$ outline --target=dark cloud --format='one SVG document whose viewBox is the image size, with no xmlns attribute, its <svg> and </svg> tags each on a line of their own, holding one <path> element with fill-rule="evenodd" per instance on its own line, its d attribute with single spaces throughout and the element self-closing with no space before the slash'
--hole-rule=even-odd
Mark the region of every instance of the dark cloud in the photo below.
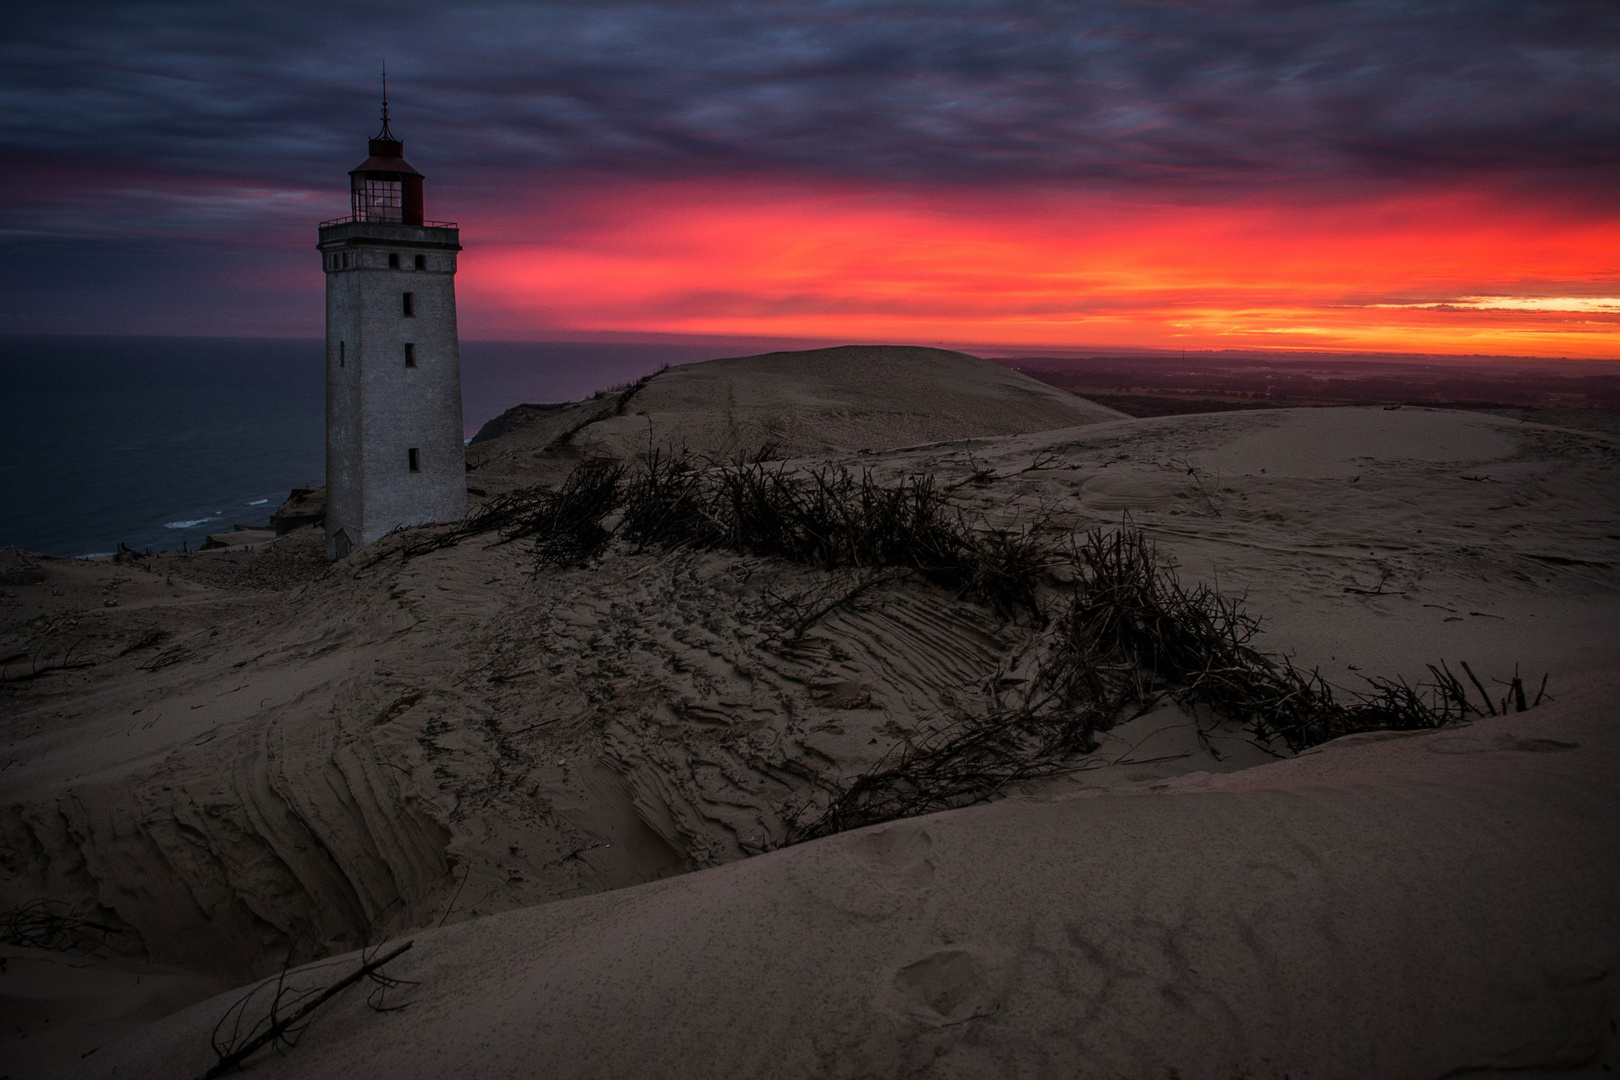
<svg viewBox="0 0 1620 1080">
<path fill-rule="evenodd" d="M 1620 10 L 1611 4 L 1548 0 L 1439 2 L 882 3 L 804 2 L 220 5 L 143 3 L 33 5 L 9 18 L 0 52 L 0 149 L 301 186 L 347 161 L 368 124 L 382 59 L 393 68 L 396 116 L 411 143 L 461 167 L 688 175 L 752 169 L 906 181 L 1046 181 L 1200 186 L 1508 171 L 1610 179 L 1620 159 Z"/>
</svg>

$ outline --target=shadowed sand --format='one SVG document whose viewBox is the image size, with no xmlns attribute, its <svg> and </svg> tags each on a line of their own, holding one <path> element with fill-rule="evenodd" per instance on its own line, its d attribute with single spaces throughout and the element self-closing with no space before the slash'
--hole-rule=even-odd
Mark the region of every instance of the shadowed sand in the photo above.
<svg viewBox="0 0 1620 1080">
<path fill-rule="evenodd" d="M 3 687 L 4 906 L 47 894 L 94 910 L 133 956 L 187 974 L 181 1000 L 376 939 L 418 940 L 389 970 L 422 982 L 405 1013 L 373 1014 L 360 993 L 332 1002 L 293 1053 L 252 1067 L 265 1075 L 466 1075 L 716 1075 L 1440 1076 L 1450 1071 L 1613 1067 L 1619 957 L 1615 700 L 1620 639 L 1620 447 L 1604 437 L 1460 412 L 1339 408 L 1125 420 L 973 358 L 928 350 L 829 350 L 672 368 L 624 399 L 604 398 L 571 437 L 529 423 L 473 448 L 485 492 L 556 476 L 587 455 L 644 451 L 649 436 L 724 457 L 772 437 L 805 462 L 843 461 L 890 479 L 932 472 L 974 516 L 1005 525 L 1047 510 L 1066 528 L 1134 522 L 1180 563 L 1183 580 L 1214 582 L 1266 618 L 1261 643 L 1352 687 L 1361 673 L 1420 677 L 1427 661 L 1467 659 L 1484 677 L 1551 671 L 1552 704 L 1431 734 L 1342 740 L 1281 762 L 1241 729 L 1168 706 L 1115 729 L 1074 775 L 1030 784 L 997 803 L 885 825 L 745 859 L 783 835 L 783 812 L 826 780 L 863 771 L 906 736 L 975 701 L 1034 631 L 915 581 L 883 584 L 792 636 L 786 599 L 826 586 L 827 573 L 722 552 L 638 553 L 619 545 L 590 567 L 536 573 L 525 547 L 472 541 L 415 559 L 364 564 L 398 539 L 327 570 L 310 535 L 291 534 L 267 554 L 223 553 L 112 566 L 39 559 L 46 582 L 6 590 L 7 677 L 64 657 L 89 661 Z M 187 1075 L 206 1068 L 217 1000 L 106 1042 L 119 1024 L 9 1043 L 32 1076 L 54 1060 L 83 1075 Z"/>
</svg>

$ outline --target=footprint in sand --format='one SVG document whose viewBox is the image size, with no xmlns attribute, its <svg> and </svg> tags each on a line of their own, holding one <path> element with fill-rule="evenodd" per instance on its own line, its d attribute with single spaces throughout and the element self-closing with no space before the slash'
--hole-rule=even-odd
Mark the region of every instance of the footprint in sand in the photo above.
<svg viewBox="0 0 1620 1080">
<path fill-rule="evenodd" d="M 919 890 L 927 887 L 934 878 L 934 866 L 931 857 L 933 842 L 925 829 L 907 827 L 902 825 L 857 834 L 850 845 L 850 853 L 868 869 L 894 885 L 909 890 Z"/>
<path fill-rule="evenodd" d="M 892 985 L 896 1003 L 903 1015 L 932 1026 L 949 1026 L 992 1014 L 999 1007 L 1002 980 L 999 966 L 980 950 L 953 947 L 942 949 L 903 967 L 895 974 Z"/>
</svg>

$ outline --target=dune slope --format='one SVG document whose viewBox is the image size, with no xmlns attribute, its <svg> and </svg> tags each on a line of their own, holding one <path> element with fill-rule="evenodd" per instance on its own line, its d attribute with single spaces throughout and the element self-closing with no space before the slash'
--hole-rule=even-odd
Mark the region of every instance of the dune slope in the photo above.
<svg viewBox="0 0 1620 1080">
<path fill-rule="evenodd" d="M 332 1006 L 293 1052 L 255 1067 L 265 1077 L 346 1077 L 361 1060 L 370 1075 L 413 1077 L 532 1076 L 537 1062 L 552 1076 L 1167 1076 L 1422 1077 L 1593 1072 L 1620 1064 L 1613 1022 L 1620 999 L 1620 870 L 1607 847 L 1620 826 L 1611 780 L 1620 758 L 1611 705 L 1589 698 L 1456 731 L 1363 742 L 1219 778 L 1188 778 L 1146 793 L 1007 802 L 866 829 L 679 879 L 423 933 L 389 973 L 418 982 L 403 1014 L 371 1013 L 358 992 Z M 96 1057 L 84 1076 L 199 1073 L 211 1060 L 206 1036 L 230 997 L 199 1005 Z"/>
<path fill-rule="evenodd" d="M 723 459 L 769 447 L 783 458 L 877 450 L 942 440 L 1028 433 L 1121 419 L 1121 413 L 1056 389 L 991 362 L 950 350 L 899 346 L 848 346 L 717 360 L 665 369 L 630 395 L 618 393 L 559 410 L 520 408 L 490 426 L 506 433 L 475 442 L 469 454 L 477 484 L 490 491 L 503 490 L 531 476 L 550 476 L 547 466 L 577 461 L 582 456 L 626 457 L 655 447 L 686 449 Z M 535 460 L 536 451 L 552 446 L 550 461 Z M 553 445 L 562 434 L 578 429 L 565 446 Z"/>
</svg>

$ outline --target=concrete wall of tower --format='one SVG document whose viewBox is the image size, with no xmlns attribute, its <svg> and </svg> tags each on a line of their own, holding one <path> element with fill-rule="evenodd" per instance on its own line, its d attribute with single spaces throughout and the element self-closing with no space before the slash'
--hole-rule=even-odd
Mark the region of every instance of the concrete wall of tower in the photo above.
<svg viewBox="0 0 1620 1080">
<path fill-rule="evenodd" d="M 459 520 L 467 507 L 454 278 L 459 241 L 456 228 L 349 221 L 321 228 L 320 248 L 327 281 L 327 548 L 333 558 L 378 539 L 400 526 Z"/>
</svg>

